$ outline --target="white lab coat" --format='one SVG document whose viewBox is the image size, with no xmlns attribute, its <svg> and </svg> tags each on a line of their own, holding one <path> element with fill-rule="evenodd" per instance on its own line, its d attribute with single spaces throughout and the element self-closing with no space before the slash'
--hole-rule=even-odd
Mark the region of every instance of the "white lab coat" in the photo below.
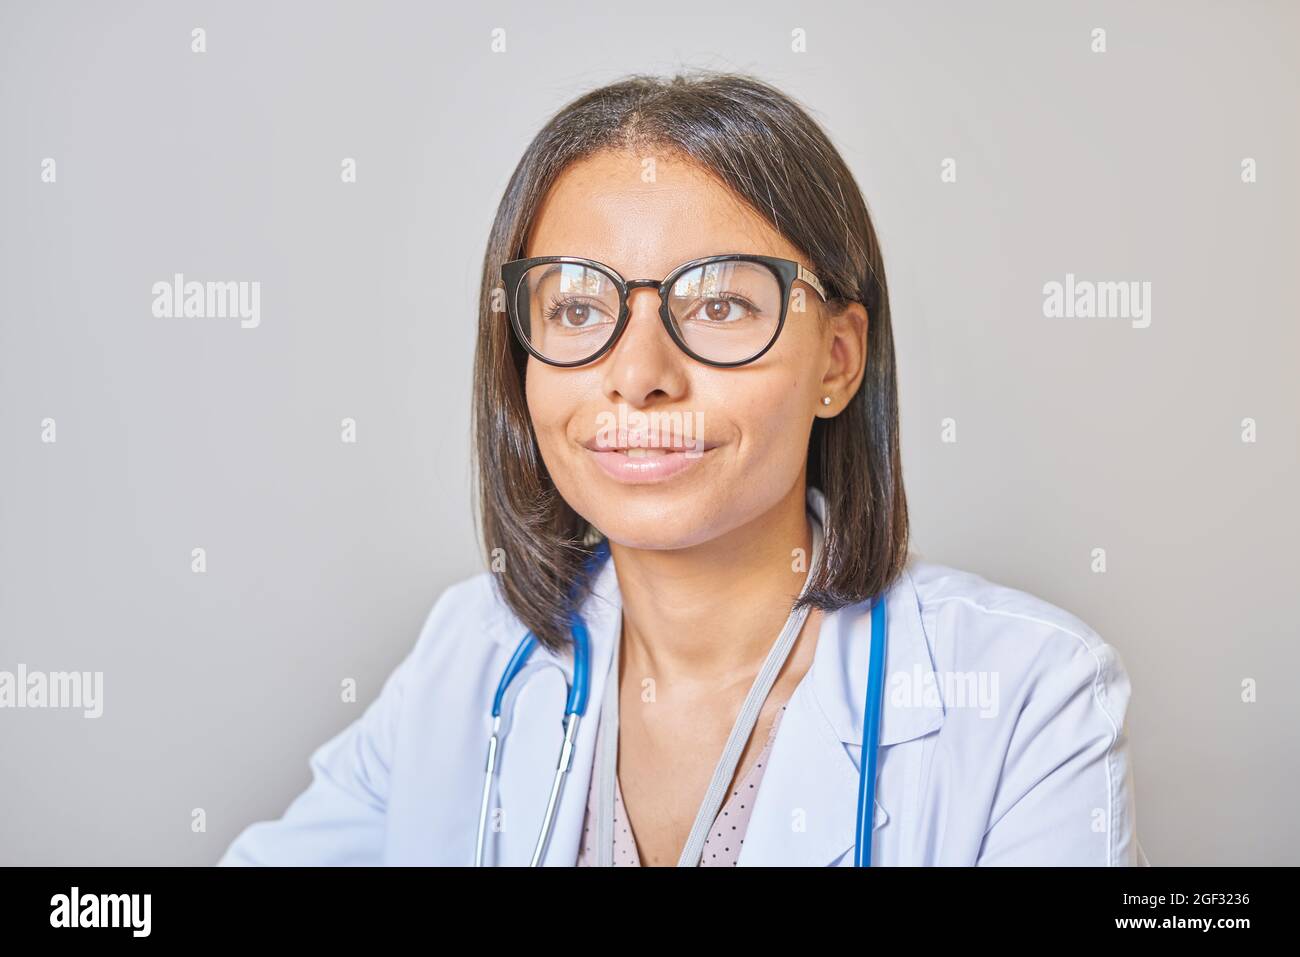
<svg viewBox="0 0 1300 957">
<path fill-rule="evenodd" d="M 887 596 L 887 650 L 872 852 L 872 865 L 1147 865 L 1137 840 L 1133 775 L 1124 720 L 1131 687 L 1117 651 L 1076 617 L 1042 600 L 965 572 L 914 559 Z M 436 602 L 413 649 L 359 718 L 309 756 L 313 781 L 278 820 L 253 823 L 239 834 L 220 861 L 221 865 L 472 865 L 492 700 L 502 671 L 527 630 L 495 595 L 489 572 L 449 587 Z M 788 701 L 753 808 L 738 865 L 852 865 L 870 626 L 869 606 L 865 603 L 824 615 L 812 665 Z M 527 865 L 538 833 L 562 740 L 561 723 L 573 659 L 539 649 L 515 680 L 505 706 L 505 729 L 486 860 L 491 864 Z M 592 666 L 589 702 L 544 865 L 571 866 L 577 859 L 594 759 L 599 712 L 622 616 L 613 561 L 606 562 L 582 611 L 590 631 Z M 821 491 L 809 488 L 809 507 L 824 515 Z"/>
</svg>

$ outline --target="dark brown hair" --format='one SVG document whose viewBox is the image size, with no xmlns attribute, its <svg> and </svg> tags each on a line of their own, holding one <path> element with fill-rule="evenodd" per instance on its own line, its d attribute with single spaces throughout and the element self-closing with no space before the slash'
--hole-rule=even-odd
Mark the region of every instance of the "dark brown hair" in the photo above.
<svg viewBox="0 0 1300 957">
<path fill-rule="evenodd" d="M 887 290 L 880 248 L 863 197 L 849 169 L 818 124 L 789 96 L 750 76 L 701 72 L 669 78 L 634 76 L 587 93 L 560 110 L 532 140 L 511 177 L 493 223 L 484 259 L 474 377 L 473 423 L 481 531 L 489 555 L 501 548 L 507 573 L 494 576 L 502 599 L 544 646 L 559 653 L 567 643 L 571 610 L 588 592 L 582 566 L 594 550 L 588 524 L 561 498 L 542 460 L 525 400 L 524 375 L 527 357 L 502 313 L 501 265 L 522 256 L 532 222 L 551 186 L 571 163 L 605 150 L 655 149 L 683 157 L 714 175 L 808 257 L 807 265 L 823 280 L 832 306 L 847 299 L 864 304 L 869 318 L 867 366 L 859 391 L 837 417 L 815 419 L 807 456 L 807 482 L 826 494 L 824 557 L 800 602 L 829 611 L 883 594 L 906 564 L 908 525 L 900 458 L 896 372 Z"/>
</svg>

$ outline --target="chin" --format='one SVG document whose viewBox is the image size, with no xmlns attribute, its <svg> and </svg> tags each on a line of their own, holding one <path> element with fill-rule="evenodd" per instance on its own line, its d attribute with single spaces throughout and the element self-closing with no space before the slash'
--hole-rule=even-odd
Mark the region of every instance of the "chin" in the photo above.
<svg viewBox="0 0 1300 957">
<path fill-rule="evenodd" d="M 658 494 L 645 495 L 643 488 L 630 492 L 623 490 L 615 493 L 586 511 L 579 509 L 610 541 L 624 547 L 653 550 L 673 550 L 700 544 L 717 536 L 723 511 L 714 503 L 690 496 L 662 496 Z"/>
</svg>

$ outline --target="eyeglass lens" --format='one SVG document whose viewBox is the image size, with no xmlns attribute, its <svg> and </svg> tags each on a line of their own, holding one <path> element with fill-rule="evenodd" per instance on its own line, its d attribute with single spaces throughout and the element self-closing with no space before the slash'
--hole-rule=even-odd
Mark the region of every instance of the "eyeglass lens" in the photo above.
<svg viewBox="0 0 1300 957">
<path fill-rule="evenodd" d="M 669 287 L 667 305 L 673 325 L 682 341 L 695 355 L 712 362 L 742 362 L 765 350 L 777 332 L 782 308 L 781 283 L 774 271 L 759 262 L 721 261 L 696 266 L 678 276 Z M 533 266 L 524 273 L 515 301 L 520 327 L 535 351 L 554 362 L 579 362 L 599 354 L 613 336 L 621 309 L 617 280 L 599 268 L 578 263 L 547 263 Z"/>
</svg>

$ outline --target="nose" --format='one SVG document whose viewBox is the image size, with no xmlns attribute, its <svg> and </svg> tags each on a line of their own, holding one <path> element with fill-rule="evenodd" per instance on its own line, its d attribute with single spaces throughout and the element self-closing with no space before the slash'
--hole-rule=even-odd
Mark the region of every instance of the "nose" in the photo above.
<svg viewBox="0 0 1300 957">
<path fill-rule="evenodd" d="M 638 409 L 659 400 L 679 399 L 686 391 L 687 377 L 685 362 L 688 358 L 676 345 L 663 325 L 659 313 L 659 296 L 656 288 L 636 288 L 629 293 L 627 303 L 629 315 L 627 324 L 619 340 L 606 358 L 603 383 L 606 395 L 611 401 L 623 401 Z"/>
</svg>

